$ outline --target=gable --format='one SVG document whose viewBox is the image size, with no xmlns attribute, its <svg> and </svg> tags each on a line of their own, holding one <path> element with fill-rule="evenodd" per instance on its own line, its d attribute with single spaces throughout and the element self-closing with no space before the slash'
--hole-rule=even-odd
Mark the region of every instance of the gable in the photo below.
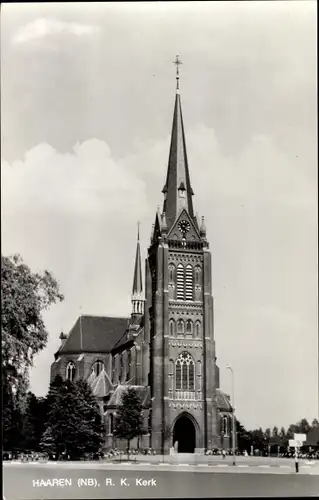
<svg viewBox="0 0 319 500">
<path fill-rule="evenodd" d="M 122 350 L 130 348 L 138 340 L 140 341 L 141 338 L 143 338 L 144 329 L 143 325 L 136 324 L 135 326 L 133 323 L 119 341 L 116 343 L 112 349 L 112 353 L 114 356 L 114 354 L 122 351 Z"/>
<path fill-rule="evenodd" d="M 60 354 L 64 353 L 91 352 L 110 352 L 115 344 L 122 338 L 128 326 L 128 319 L 126 318 L 94 316 L 82 316 L 77 320 L 64 344 L 60 348 L 58 352 Z"/>
<path fill-rule="evenodd" d="M 169 231 L 168 236 L 171 239 L 182 240 L 183 236 L 178 227 L 180 221 L 185 221 L 189 222 L 190 226 L 190 230 L 186 234 L 186 240 L 191 241 L 197 241 L 201 240 L 201 238 L 194 221 L 189 215 L 187 211 L 184 208 L 179 215 Z"/>
<path fill-rule="evenodd" d="M 217 389 L 216 392 L 216 401 L 217 407 L 219 410 L 220 411 L 225 411 L 227 412 L 232 411 L 232 406 L 230 402 L 229 396 L 227 396 L 224 392 L 219 389 Z"/>
<path fill-rule="evenodd" d="M 161 225 L 158 212 L 157 212 L 155 217 L 155 221 L 153 229 L 152 241 L 153 243 L 157 241 L 157 240 L 161 235 Z"/>
</svg>

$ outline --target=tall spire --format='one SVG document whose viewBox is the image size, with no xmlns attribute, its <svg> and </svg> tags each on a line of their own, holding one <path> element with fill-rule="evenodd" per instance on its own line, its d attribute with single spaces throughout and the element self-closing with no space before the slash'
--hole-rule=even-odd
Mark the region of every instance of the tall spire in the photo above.
<svg viewBox="0 0 319 500">
<path fill-rule="evenodd" d="M 132 294 L 132 314 L 143 314 L 143 300 L 142 295 L 143 291 L 142 282 L 142 275 L 141 258 L 140 249 L 139 232 L 139 228 L 140 224 L 138 221 L 137 241 L 137 245 L 135 263 L 133 283 Z"/>
<path fill-rule="evenodd" d="M 181 210 L 185 208 L 192 219 L 194 217 L 192 199 L 193 191 L 191 187 L 188 166 L 185 138 L 182 114 L 179 87 L 179 67 L 182 63 L 177 55 L 174 63 L 176 66 L 176 79 L 177 81 L 171 140 L 166 183 L 163 189 L 164 197 L 164 202 L 163 211 L 166 215 L 167 227 L 170 229 Z"/>
</svg>

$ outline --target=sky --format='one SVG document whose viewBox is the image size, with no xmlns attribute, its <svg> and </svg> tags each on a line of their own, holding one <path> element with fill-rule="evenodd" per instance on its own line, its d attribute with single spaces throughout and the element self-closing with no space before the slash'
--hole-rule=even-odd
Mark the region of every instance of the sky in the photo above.
<svg viewBox="0 0 319 500">
<path fill-rule="evenodd" d="M 50 270 L 59 282 L 66 299 L 44 314 L 49 333 L 48 346 L 36 357 L 31 374 L 31 388 L 39 397 L 48 391 L 51 363 L 60 343 L 60 331 L 68 332 L 80 314 L 129 316 L 138 220 L 140 225 L 142 257 L 146 257 L 157 206 L 163 204 L 162 191 L 166 176 L 175 92 L 175 54 L 181 54 L 180 88 L 194 207 L 200 216 L 204 215 L 212 258 L 212 290 L 215 306 L 215 339 L 222 389 L 230 394 L 231 384 L 227 363 L 233 367 L 235 379 L 235 401 L 237 417 L 247 428 L 285 426 L 304 418 L 318 418 L 317 167 L 317 108 L 316 1 L 311 1 L 257 2 L 200 2 L 3 4 L 1 17 L 2 221 L 2 255 L 20 254 L 33 271 Z"/>
</svg>

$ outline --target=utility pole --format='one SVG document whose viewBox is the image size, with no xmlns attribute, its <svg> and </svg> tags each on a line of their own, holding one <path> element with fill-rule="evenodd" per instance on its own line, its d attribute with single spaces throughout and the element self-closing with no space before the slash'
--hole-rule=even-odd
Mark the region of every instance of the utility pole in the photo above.
<svg viewBox="0 0 319 500">
<path fill-rule="evenodd" d="M 236 464 L 235 452 L 236 430 L 235 409 L 234 385 L 234 373 L 232 367 L 229 365 L 227 365 L 227 370 L 228 368 L 231 372 L 232 388 L 232 405 L 233 409 L 232 416 L 232 445 L 233 463 L 234 467 Z"/>
</svg>

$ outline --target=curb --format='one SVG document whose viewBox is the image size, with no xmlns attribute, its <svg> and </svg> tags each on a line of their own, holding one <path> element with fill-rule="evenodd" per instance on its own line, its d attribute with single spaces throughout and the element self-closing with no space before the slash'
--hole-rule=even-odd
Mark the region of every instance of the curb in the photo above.
<svg viewBox="0 0 319 500">
<path fill-rule="evenodd" d="M 234 466 L 231 464 L 220 464 L 206 463 L 202 464 L 176 463 L 150 462 L 105 462 L 104 465 L 143 465 L 157 467 L 163 466 L 176 467 L 201 467 L 220 468 L 233 467 L 240 468 L 244 468 L 277 469 L 294 469 L 294 465 L 272 465 L 262 464 L 258 465 L 242 464 L 237 464 Z M 30 461 L 27 462 L 23 461 L 6 461 L 5 463 L 13 465 L 21 465 L 26 464 L 31 465 L 57 465 L 63 462 L 56 462 L 50 461 L 46 462 Z M 299 469 L 310 469 L 313 467 L 310 465 L 301 465 Z M 97 465 L 102 465 L 102 463 L 97 462 Z M 316 474 L 315 472 L 310 474 Z"/>
</svg>

